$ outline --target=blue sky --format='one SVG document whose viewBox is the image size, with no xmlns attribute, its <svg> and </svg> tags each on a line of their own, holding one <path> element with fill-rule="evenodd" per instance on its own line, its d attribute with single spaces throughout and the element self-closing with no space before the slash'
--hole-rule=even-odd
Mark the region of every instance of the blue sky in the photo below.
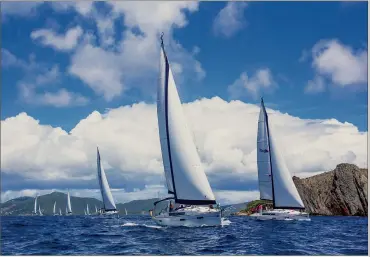
<svg viewBox="0 0 370 257">
<path fill-rule="evenodd" d="M 229 104 L 234 100 L 239 100 L 247 104 L 258 104 L 261 95 L 272 110 L 303 120 L 314 120 L 320 124 L 333 119 L 343 125 L 349 123 L 353 131 L 367 132 L 367 14 L 367 2 L 348 3 L 332 2 L 261 2 L 235 3 L 219 2 L 165 3 L 161 5 L 144 6 L 140 3 L 53 3 L 18 3 L 2 3 L 2 123 L 25 111 L 30 119 L 39 120 L 38 129 L 61 127 L 67 134 L 95 111 L 108 116 L 109 110 L 142 102 L 152 107 L 155 102 L 160 32 L 165 31 L 165 44 L 182 100 L 190 106 L 197 99 L 219 97 Z M 2 183 L 6 186 L 7 177 L 18 176 L 26 181 L 25 185 L 8 186 L 7 190 L 37 189 L 37 183 L 44 184 L 25 171 L 32 167 L 41 173 L 49 170 L 34 163 L 26 163 L 15 171 L 7 170 Z M 109 165 L 132 185 L 138 180 L 125 175 L 124 164 L 110 160 Z M 53 178 L 57 179 L 63 170 L 79 167 L 73 163 L 51 167 Z M 232 190 L 232 185 L 219 183 L 220 172 L 209 178 L 221 190 Z M 344 155 L 330 153 L 332 163 L 339 162 Z M 6 157 L 13 161 L 21 158 L 21 154 L 13 156 L 9 153 Z M 37 139 L 42 144 L 51 139 L 51 135 Z M 325 170 L 324 166 L 319 166 L 311 172 Z M 351 150 L 359 161 L 359 152 Z M 247 190 L 256 190 L 257 186 L 248 186 Z M 237 180 L 243 182 L 248 179 L 239 176 Z M 47 146 L 38 145 L 35 149 L 43 149 Z M 243 187 L 235 183 L 236 191 Z M 28 137 L 35 132 L 25 131 Z M 250 126 L 256 126 L 252 118 Z M 23 149 L 26 153 L 32 148 Z M 15 137 L 23 137 L 15 133 Z"/>
</svg>

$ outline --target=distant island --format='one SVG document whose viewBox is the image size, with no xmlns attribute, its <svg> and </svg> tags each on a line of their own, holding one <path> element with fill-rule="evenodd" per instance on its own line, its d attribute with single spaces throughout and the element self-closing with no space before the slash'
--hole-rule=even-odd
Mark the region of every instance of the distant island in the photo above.
<svg viewBox="0 0 370 257">
<path fill-rule="evenodd" d="M 19 197 L 1 204 L 1 216 L 19 216 L 30 215 L 33 211 L 35 197 Z M 54 202 L 56 202 L 56 212 L 59 213 L 59 207 L 61 210 L 63 215 L 65 214 L 67 199 L 67 194 L 60 192 L 55 192 L 48 194 L 39 196 L 38 200 L 44 215 L 52 215 Z M 144 214 L 148 215 L 148 211 L 153 207 L 153 203 L 159 199 L 154 197 L 153 199 L 141 200 L 136 200 L 125 203 L 115 204 L 120 215 L 125 215 L 125 208 L 128 214 Z M 90 214 L 95 213 L 95 205 L 98 209 L 102 206 L 102 202 L 94 198 L 71 196 L 71 202 L 73 214 L 78 215 L 84 215 L 84 211 L 88 203 L 90 212 Z"/>
<path fill-rule="evenodd" d="M 361 169 L 353 164 L 341 163 L 334 170 L 326 172 L 310 177 L 302 179 L 295 176 L 294 175 L 293 180 L 304 203 L 307 211 L 312 215 L 345 216 L 368 216 L 368 197 L 367 193 L 368 187 L 368 169 Z M 246 206 L 246 208 L 234 214 L 236 215 L 250 215 L 259 204 L 273 206 L 271 201 L 256 200 L 249 202 Z"/>
</svg>

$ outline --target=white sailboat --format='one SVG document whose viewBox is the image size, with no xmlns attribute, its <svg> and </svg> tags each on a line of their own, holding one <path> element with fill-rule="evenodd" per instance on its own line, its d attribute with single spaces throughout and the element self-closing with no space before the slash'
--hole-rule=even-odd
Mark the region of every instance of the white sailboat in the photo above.
<svg viewBox="0 0 370 257">
<path fill-rule="evenodd" d="M 56 200 L 53 207 L 53 215 L 55 216 L 59 215 L 56 213 Z"/>
<path fill-rule="evenodd" d="M 89 215 L 90 215 L 89 210 L 89 205 L 87 204 L 86 210 L 86 214 Z"/>
<path fill-rule="evenodd" d="M 96 204 L 95 207 L 95 214 L 98 214 L 98 210 Z"/>
<path fill-rule="evenodd" d="M 62 216 L 62 213 L 60 207 L 59 210 L 59 216 Z"/>
<path fill-rule="evenodd" d="M 127 215 L 127 209 L 125 207 L 125 215 Z"/>
<path fill-rule="evenodd" d="M 67 204 L 66 215 L 72 215 L 72 210 L 70 196 L 69 192 L 68 190 L 67 197 Z"/>
<path fill-rule="evenodd" d="M 258 123 L 257 148 L 257 157 L 258 173 L 260 197 L 261 200 L 272 200 L 273 204 L 273 210 L 263 210 L 260 208 L 259 212 L 249 216 L 262 220 L 292 220 L 309 219 L 309 214 L 303 211 L 305 208 L 300 196 L 295 186 L 290 173 L 282 156 L 277 147 L 277 142 L 273 135 L 266 110 L 264 104 L 263 99 L 261 99 L 261 106 Z"/>
<path fill-rule="evenodd" d="M 39 206 L 39 210 L 38 208 L 39 214 L 39 216 L 43 216 L 43 214 L 41 210 L 40 205 Z"/>
<path fill-rule="evenodd" d="M 110 189 L 109 184 L 106 177 L 104 169 L 101 162 L 101 159 L 98 147 L 97 148 L 97 163 L 98 179 L 102 197 L 103 204 L 103 208 L 101 208 L 100 213 L 101 214 L 107 215 L 118 214 L 118 212 Z"/>
<path fill-rule="evenodd" d="M 84 210 L 84 215 L 87 215 L 85 208 Z"/>
<path fill-rule="evenodd" d="M 157 224 L 167 226 L 216 226 L 221 225 L 221 212 L 217 205 L 215 209 L 216 200 L 201 164 L 201 162 L 191 135 L 187 127 L 186 121 L 168 59 L 165 52 L 163 42 L 163 33 L 161 39 L 160 68 L 160 81 L 158 86 L 157 113 L 162 157 L 168 193 L 173 196 L 161 200 L 154 203 L 154 210 L 150 212 L 152 218 Z M 164 208 L 158 206 L 168 204 Z"/>
<path fill-rule="evenodd" d="M 37 215 L 38 214 L 37 211 L 37 202 L 38 196 L 36 196 L 34 204 L 34 208 L 33 215 Z"/>
</svg>

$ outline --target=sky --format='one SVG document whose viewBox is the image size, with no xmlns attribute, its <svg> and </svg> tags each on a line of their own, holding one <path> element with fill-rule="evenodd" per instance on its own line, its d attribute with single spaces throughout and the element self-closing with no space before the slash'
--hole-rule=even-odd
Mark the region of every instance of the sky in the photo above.
<svg viewBox="0 0 370 257">
<path fill-rule="evenodd" d="M 288 167 L 293 176 L 306 177 L 334 169 L 337 164 L 345 162 L 367 168 L 368 21 L 367 2 L 346 3 L 341 2 L 147 2 L 51 2 L 2 2 L 1 73 L 2 94 L 1 105 L 1 200 L 5 201 L 15 197 L 70 190 L 71 195 L 100 197 L 96 175 L 96 146 L 99 146 L 104 167 L 116 201 L 120 202 L 164 196 L 166 192 L 156 113 L 156 88 L 158 83 L 160 34 L 164 32 L 164 43 L 188 123 L 209 181 L 217 200 L 222 203 L 237 203 L 257 199 L 259 195 L 257 177 L 256 148 L 257 124 L 260 98 L 264 97 L 271 123 Z"/>
</svg>

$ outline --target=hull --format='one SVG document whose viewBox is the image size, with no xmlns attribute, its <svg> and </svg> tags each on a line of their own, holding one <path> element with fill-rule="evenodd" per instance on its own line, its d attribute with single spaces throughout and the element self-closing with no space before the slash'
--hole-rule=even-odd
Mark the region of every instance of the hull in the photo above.
<svg viewBox="0 0 370 257">
<path fill-rule="evenodd" d="M 188 209 L 176 211 L 170 213 L 166 212 L 156 216 L 152 216 L 152 218 L 158 225 L 165 226 L 170 226 L 177 227 L 181 226 L 190 227 L 219 226 L 223 225 L 222 224 L 221 214 L 219 210 L 215 210 L 195 208 L 188 208 Z"/>
<path fill-rule="evenodd" d="M 99 215 L 102 216 L 118 216 L 118 211 L 116 210 L 114 211 L 105 211 L 100 213 Z"/>
<path fill-rule="evenodd" d="M 309 214 L 305 212 L 301 212 L 293 210 L 269 210 L 267 211 L 262 211 L 262 213 L 255 213 L 249 216 L 251 217 L 251 218 L 259 220 L 305 220 L 309 221 L 310 219 Z"/>
</svg>

